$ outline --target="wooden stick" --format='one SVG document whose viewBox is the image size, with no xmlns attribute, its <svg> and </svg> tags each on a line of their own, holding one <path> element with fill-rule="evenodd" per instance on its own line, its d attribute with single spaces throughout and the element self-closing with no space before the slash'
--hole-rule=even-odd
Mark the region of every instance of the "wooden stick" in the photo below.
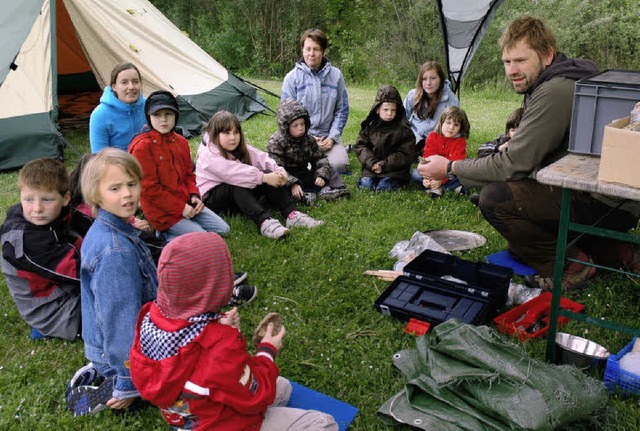
<svg viewBox="0 0 640 431">
<path fill-rule="evenodd" d="M 384 281 L 392 281 L 403 274 L 401 271 L 385 270 L 368 270 L 363 273 L 366 275 L 371 275 L 376 277 Z"/>
</svg>

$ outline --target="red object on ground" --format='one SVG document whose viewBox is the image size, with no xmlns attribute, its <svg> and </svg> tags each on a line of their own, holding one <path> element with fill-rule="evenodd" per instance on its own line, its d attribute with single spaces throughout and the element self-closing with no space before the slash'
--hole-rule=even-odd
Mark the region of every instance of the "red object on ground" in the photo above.
<svg viewBox="0 0 640 431">
<path fill-rule="evenodd" d="M 413 318 L 410 318 L 409 321 L 405 327 L 405 332 L 416 336 L 420 336 L 425 334 L 429 331 L 430 327 L 430 323 Z"/>
<path fill-rule="evenodd" d="M 504 333 L 517 336 L 522 341 L 532 338 L 540 337 L 547 334 L 550 318 L 551 300 L 552 296 L 551 292 L 545 292 L 540 295 L 492 319 L 498 331 Z M 585 307 L 581 304 L 563 297 L 560 297 L 560 308 L 566 310 L 578 313 Z M 558 316 L 558 329 L 570 319 L 562 316 Z"/>
</svg>

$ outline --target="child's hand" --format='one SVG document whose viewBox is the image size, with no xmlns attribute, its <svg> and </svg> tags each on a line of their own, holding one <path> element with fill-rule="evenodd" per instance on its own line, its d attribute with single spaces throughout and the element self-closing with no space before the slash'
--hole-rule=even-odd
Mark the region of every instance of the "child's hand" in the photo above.
<svg viewBox="0 0 640 431">
<path fill-rule="evenodd" d="M 234 307 L 231 311 L 227 312 L 224 317 L 220 318 L 219 322 L 222 324 L 228 325 L 240 330 L 240 315 L 239 315 L 237 307 Z"/>
<path fill-rule="evenodd" d="M 428 181 L 428 187 L 425 188 L 432 189 L 436 189 L 442 186 L 442 181 L 436 180 L 425 180 Z"/>
<path fill-rule="evenodd" d="M 185 205 L 182 212 L 182 216 L 186 219 L 190 219 L 196 215 L 196 211 L 195 210 L 191 205 L 187 204 L 185 204 Z"/>
<path fill-rule="evenodd" d="M 286 174 L 280 173 L 273 172 L 269 173 L 263 174 L 263 182 L 273 187 L 279 187 L 284 186 L 287 182 L 288 178 Z"/>
<path fill-rule="evenodd" d="M 262 339 L 262 342 L 268 343 L 273 345 L 279 351 L 282 347 L 282 340 L 285 334 L 284 324 L 276 335 L 271 335 L 273 330 L 273 323 L 269 323 L 267 327 L 266 333 Z"/>
<path fill-rule="evenodd" d="M 294 198 L 300 200 L 304 197 L 304 193 L 301 186 L 298 184 L 294 184 L 291 188 L 291 192 Z"/>
<path fill-rule="evenodd" d="M 150 225 L 147 220 L 144 220 L 137 217 L 133 217 L 133 221 L 130 223 L 134 226 L 133 227 L 139 230 L 150 232 L 151 232 L 152 229 Z"/>
<path fill-rule="evenodd" d="M 422 184 L 424 188 L 429 189 L 430 189 L 430 186 L 431 180 L 425 179 L 423 179 Z"/>
<path fill-rule="evenodd" d="M 133 402 L 134 402 L 135 398 L 131 398 L 119 399 L 114 397 L 107 401 L 106 405 L 110 408 L 116 410 L 120 410 L 128 408 Z"/>
<path fill-rule="evenodd" d="M 315 185 L 319 187 L 323 187 L 325 184 L 325 180 L 323 178 L 319 177 L 315 179 Z"/>
<path fill-rule="evenodd" d="M 192 206 L 195 211 L 195 215 L 199 214 L 203 209 L 204 205 L 200 198 L 196 196 L 192 196 L 190 201 Z"/>
</svg>

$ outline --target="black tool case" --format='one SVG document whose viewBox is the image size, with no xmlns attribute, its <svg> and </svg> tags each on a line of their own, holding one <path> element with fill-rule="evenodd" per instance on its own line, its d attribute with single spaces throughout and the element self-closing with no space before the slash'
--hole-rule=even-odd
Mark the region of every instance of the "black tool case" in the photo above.
<svg viewBox="0 0 640 431">
<path fill-rule="evenodd" d="M 382 313 L 406 321 L 412 318 L 436 324 L 452 318 L 457 318 L 464 322 L 472 324 L 481 324 L 494 317 L 506 302 L 508 290 L 513 271 L 509 268 L 482 262 L 472 262 L 450 255 L 430 250 L 426 250 L 405 266 L 402 276 L 397 277 L 375 301 L 374 306 Z"/>
</svg>

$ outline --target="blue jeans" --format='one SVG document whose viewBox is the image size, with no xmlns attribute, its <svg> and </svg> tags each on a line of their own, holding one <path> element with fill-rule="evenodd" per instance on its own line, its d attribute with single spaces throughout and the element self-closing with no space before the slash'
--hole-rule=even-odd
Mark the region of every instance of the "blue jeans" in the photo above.
<svg viewBox="0 0 640 431">
<path fill-rule="evenodd" d="M 379 192 L 384 191 L 392 191 L 398 189 L 399 185 L 397 181 L 389 177 L 376 178 L 370 177 L 361 177 L 357 183 L 357 187 L 362 190 L 363 189 Z"/>
<path fill-rule="evenodd" d="M 443 189 L 450 191 L 462 185 L 460 181 L 457 176 L 454 176 L 454 179 L 449 179 L 446 183 L 442 185 Z M 413 169 L 410 174 L 411 178 L 411 181 L 419 185 L 423 189 L 425 188 L 422 184 L 424 178 L 420 175 L 417 169 Z M 463 186 L 462 191 L 464 193 L 466 193 L 467 188 Z"/>
<path fill-rule="evenodd" d="M 215 232 L 224 237 L 230 230 L 229 225 L 219 216 L 214 212 L 205 206 L 202 211 L 191 219 L 182 218 L 181 220 L 168 229 L 158 233 L 159 238 L 167 242 L 183 234 L 194 232 Z"/>
<path fill-rule="evenodd" d="M 119 399 L 123 399 L 137 397 L 140 395 L 132 382 L 130 376 L 125 377 L 121 376 L 118 376 L 117 371 L 110 367 L 107 363 L 92 361 L 94 366 L 102 377 L 115 379 L 114 382 L 114 388 L 111 396 Z"/>
</svg>

